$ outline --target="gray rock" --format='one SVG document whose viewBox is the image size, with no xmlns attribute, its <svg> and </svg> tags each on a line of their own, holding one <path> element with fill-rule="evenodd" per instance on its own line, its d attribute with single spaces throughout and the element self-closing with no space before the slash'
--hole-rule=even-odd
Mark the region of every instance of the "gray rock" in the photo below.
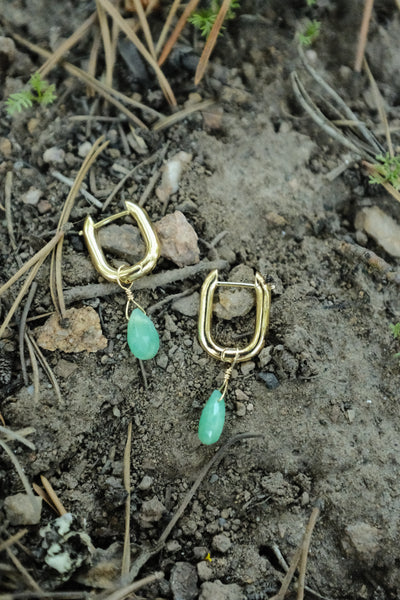
<svg viewBox="0 0 400 600">
<path fill-rule="evenodd" d="M 215 535 L 212 541 L 212 547 L 216 550 L 222 553 L 226 553 L 230 548 L 232 544 L 231 541 L 228 536 L 222 533 L 220 534 Z"/>
<path fill-rule="evenodd" d="M 14 495 L 6 497 L 4 501 L 4 508 L 8 519 L 11 525 L 34 525 L 40 522 L 42 503 L 42 498 L 38 496 L 29 496 L 23 493 L 19 493 Z"/>
<path fill-rule="evenodd" d="M 265 383 L 266 387 L 269 389 L 276 389 L 279 385 L 279 381 L 275 375 L 275 374 L 270 372 L 264 373 L 266 372 L 262 372 L 258 373 L 258 378 Z"/>
<path fill-rule="evenodd" d="M 166 510 L 165 506 L 160 502 L 155 495 L 153 498 L 147 501 L 143 502 L 140 512 L 140 519 L 142 526 L 146 527 L 150 527 L 154 523 L 159 521 L 162 517 Z"/>
<path fill-rule="evenodd" d="M 16 53 L 16 49 L 15 44 L 12 38 L 3 36 L 0 36 L 0 61 L 2 66 L 2 70 L 6 71 L 9 65 L 14 61 Z"/>
<path fill-rule="evenodd" d="M 170 585 L 174 600 L 193 600 L 198 595 L 197 579 L 198 580 L 196 568 L 188 562 L 177 562 L 171 570 Z"/>
<path fill-rule="evenodd" d="M 236 287 L 221 287 L 219 290 L 219 300 L 215 307 L 215 313 L 218 318 L 229 320 L 238 317 L 247 315 L 251 310 L 255 303 L 255 297 L 253 292 L 248 289 Z M 252 269 L 246 265 L 237 265 L 231 272 L 227 281 L 236 282 L 241 282 L 254 283 L 254 273 Z"/>
<path fill-rule="evenodd" d="M 365 522 L 360 521 L 346 527 L 345 531 L 346 537 L 342 540 L 342 544 L 348 555 L 356 554 L 356 556 L 369 564 L 373 564 L 374 558 L 380 547 L 380 541 L 382 537 L 379 529 Z"/>
<path fill-rule="evenodd" d="M 212 582 L 206 582 L 201 585 L 201 593 L 198 600 L 243 600 L 244 596 L 240 588 L 237 584 L 229 584 L 225 585 L 218 581 Z"/>
<path fill-rule="evenodd" d="M 195 317 L 198 313 L 200 300 L 200 296 L 199 292 L 195 292 L 189 296 L 184 297 L 176 300 L 172 303 L 172 308 L 177 311 L 186 316 Z"/>
<path fill-rule="evenodd" d="M 206 561 L 202 561 L 197 564 L 197 571 L 200 581 L 208 581 L 212 578 L 213 574 L 212 568 L 210 566 Z"/>
<path fill-rule="evenodd" d="M 100 244 L 103 249 L 121 258 L 125 259 L 131 264 L 138 262 L 145 255 L 145 246 L 138 229 L 132 225 L 128 224 L 119 225 L 115 224 L 99 229 L 98 234 Z"/>
<path fill-rule="evenodd" d="M 145 475 L 142 479 L 138 486 L 139 489 L 143 491 L 146 491 L 150 489 L 153 483 L 153 478 L 147 475 Z"/>
<path fill-rule="evenodd" d="M 35 206 L 37 205 L 43 193 L 42 191 L 33 187 L 30 187 L 28 191 L 22 196 L 22 201 L 26 204 L 32 205 Z"/>
</svg>

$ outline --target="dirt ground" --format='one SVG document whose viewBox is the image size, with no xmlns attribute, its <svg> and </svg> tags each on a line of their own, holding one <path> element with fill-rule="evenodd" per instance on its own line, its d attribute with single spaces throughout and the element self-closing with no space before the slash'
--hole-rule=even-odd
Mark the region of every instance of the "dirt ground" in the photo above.
<svg viewBox="0 0 400 600">
<path fill-rule="evenodd" d="M 83 160 L 79 148 L 103 135 L 111 142 L 96 161 L 87 189 L 102 202 L 123 176 L 114 166 L 130 169 L 152 155 L 157 156 L 135 172 L 104 213 L 79 196 L 71 215 L 64 246 L 62 275 L 65 292 L 100 281 L 79 234 L 88 213 L 96 220 L 123 210 L 123 200 L 140 198 L 153 174 L 161 171 L 163 161 L 182 151 L 193 155 L 176 192 L 168 199 L 167 214 L 180 209 L 199 236 L 200 261 L 221 261 L 223 280 L 239 265 L 249 266 L 275 285 L 265 349 L 257 358 L 234 369 L 228 395 L 226 425 L 216 446 L 202 446 L 196 434 L 201 409 L 212 390 L 220 384 L 224 366 L 204 353 L 197 340 L 198 291 L 208 270 L 154 289 L 142 288 L 135 298 L 147 309 L 171 295 L 188 290 L 188 296 L 155 307 L 151 315 L 161 336 L 158 357 L 144 363 L 147 385 L 138 361 L 128 352 L 123 292 L 72 302 L 73 307 L 91 306 L 99 315 L 107 346 L 97 352 L 43 351 L 57 379 L 63 404 L 40 368 L 40 402 L 34 403 L 33 386 L 24 384 L 18 348 L 19 311 L 0 342 L 2 416 L 9 429 L 35 428 L 29 438 L 36 450 L 8 441 L 30 482 L 40 484 L 40 474 L 48 478 L 66 509 L 74 515 L 73 530 L 86 533 L 90 540 L 75 535 L 73 554 L 84 562 L 63 575 L 45 563 L 46 545 L 41 528 L 54 526 L 55 513 L 44 503 L 39 521 L 12 550 L 42 590 L 88 591 L 101 587 L 100 574 L 90 573 L 93 548 L 107 550 L 108 584 L 120 563 L 125 526 L 124 451 L 129 425 L 132 421 L 131 476 L 131 551 L 154 545 L 203 467 L 221 445 L 239 432 L 263 435 L 233 444 L 218 466 L 211 468 L 160 552 L 141 568 L 139 578 L 162 570 L 165 576 L 130 597 L 184 600 L 267 599 L 277 593 L 284 573 L 276 548 L 289 562 L 299 544 L 316 501 L 323 506 L 312 537 L 306 576 L 306 598 L 380 600 L 400 598 L 399 391 L 399 345 L 390 332 L 390 324 L 400 321 L 399 281 L 367 262 L 371 252 L 381 257 L 395 273 L 400 261 L 354 225 L 360 209 L 377 206 L 399 223 L 400 206 L 381 186 L 369 184 L 367 173 L 348 151 L 307 117 L 293 95 L 289 74 L 295 69 L 308 88 L 315 88 L 298 57 L 295 33 L 309 17 L 321 20 L 321 36 L 306 58 L 386 146 L 368 78 L 351 72 L 363 2 L 321 2 L 309 9 L 304 2 L 245 2 L 219 42 L 204 80 L 196 89 L 192 70 L 170 64 L 165 70 L 181 108 L 194 91 L 217 104 L 159 131 L 134 129 L 145 145 L 136 151 L 122 142 L 130 130 L 127 120 L 72 120 L 75 115 L 121 115 L 85 93 L 84 87 L 58 67 L 46 77 L 58 88 L 56 103 L 9 117 L 3 107 L 0 118 L 1 155 L 0 166 L 1 203 L 4 207 L 6 174 L 13 172 L 11 203 L 15 249 L 11 243 L 3 209 L 0 223 L 1 285 L 53 235 L 69 188 L 51 175 L 54 169 L 73 179 Z M 0 36 L 18 34 L 48 49 L 70 35 L 95 8 L 93 2 L 0 1 Z M 369 63 L 383 96 L 395 148 L 399 146 L 400 13 L 395 2 L 375 2 L 367 49 Z M 140 93 L 142 102 L 167 115 L 170 111 L 151 73 L 136 79 L 119 56 L 113 84 L 126 93 Z M 10 524 L 4 499 L 25 490 L 9 455 L 0 452 L 0 544 L 22 527 Z M 1 56 L 0 75 L 5 100 L 41 63 L 36 55 L 17 43 L 18 54 L 12 62 Z M 0 563 L 0 588 L 11 595 L 32 589 L 3 550 Z M 229 345 L 254 327 L 254 311 L 231 322 L 215 318 L 217 336 Z M 29 317 L 54 311 L 49 289 L 49 265 L 47 261 L 37 276 L 38 287 Z M 91 47 L 86 39 L 71 51 L 67 60 L 84 68 Z M 145 205 L 153 222 L 162 218 L 162 205 L 153 189 Z M 17 283 L 0 298 L 0 320 L 4 319 L 19 289 Z M 53 146 L 66 153 L 59 164 L 47 164 L 42 155 Z M 188 30 L 182 43 L 195 55 L 199 53 L 197 36 Z M 180 268 L 165 257 L 158 262 L 155 274 Z M 40 203 L 28 204 L 26 194 L 32 187 L 42 192 Z M 158 32 L 167 3 L 153 22 Z M 44 317 L 28 324 L 32 330 L 45 322 Z M 151 127 L 149 116 L 138 111 L 137 115 Z"/>
</svg>

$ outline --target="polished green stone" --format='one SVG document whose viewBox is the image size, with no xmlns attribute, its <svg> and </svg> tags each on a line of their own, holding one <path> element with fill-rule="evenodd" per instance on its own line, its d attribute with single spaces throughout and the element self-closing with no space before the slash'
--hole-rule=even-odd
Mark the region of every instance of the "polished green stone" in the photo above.
<svg viewBox="0 0 400 600">
<path fill-rule="evenodd" d="M 160 343 L 158 333 L 152 321 L 143 311 L 137 308 L 132 311 L 129 319 L 127 331 L 127 339 L 129 347 L 134 356 L 142 360 L 152 359 L 158 352 Z"/>
<path fill-rule="evenodd" d="M 224 400 L 220 400 L 222 393 L 218 390 L 214 390 L 208 400 L 203 409 L 199 422 L 198 435 L 201 442 L 206 445 L 209 445 L 217 442 L 221 435 L 224 426 L 225 418 L 225 404 Z"/>
</svg>

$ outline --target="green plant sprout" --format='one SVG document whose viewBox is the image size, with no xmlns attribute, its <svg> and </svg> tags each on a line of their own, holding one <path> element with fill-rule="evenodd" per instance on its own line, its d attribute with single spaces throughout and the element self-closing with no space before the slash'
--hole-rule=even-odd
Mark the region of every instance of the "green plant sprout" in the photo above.
<svg viewBox="0 0 400 600">
<path fill-rule="evenodd" d="M 20 112 L 24 109 L 30 108 L 34 102 L 43 105 L 51 104 L 57 97 L 55 93 L 55 86 L 42 79 L 40 73 L 36 72 L 30 77 L 29 81 L 30 89 L 25 90 L 11 94 L 6 102 L 7 109 L 7 113 L 11 115 L 16 112 Z"/>
<path fill-rule="evenodd" d="M 314 41 L 319 37 L 321 24 L 320 21 L 314 20 L 309 22 L 303 33 L 299 33 L 299 41 L 301 45 L 306 47 L 311 46 Z"/>
<path fill-rule="evenodd" d="M 397 324 L 391 324 L 389 325 L 393 336 L 396 339 L 400 338 L 400 322 L 395 323 Z M 395 358 L 400 358 L 400 352 L 395 354 L 394 355 Z"/>
<path fill-rule="evenodd" d="M 221 2 L 218 0 L 211 0 L 209 7 L 204 9 L 201 9 L 191 15 L 188 20 L 191 24 L 201 31 L 201 36 L 208 37 L 215 22 L 219 11 L 221 7 Z M 231 0 L 231 3 L 224 20 L 230 20 L 236 17 L 235 11 L 240 7 L 239 0 Z M 224 28 L 222 25 L 221 30 Z"/>
<path fill-rule="evenodd" d="M 311 7 L 315 5 L 317 1 L 318 0 L 306 0 L 307 4 L 307 6 Z"/>
<path fill-rule="evenodd" d="M 374 166 L 375 173 L 369 177 L 369 182 L 375 184 L 390 183 L 396 190 L 400 190 L 400 156 L 391 156 L 388 152 L 384 155 L 377 155 L 376 160 L 380 162 Z"/>
</svg>

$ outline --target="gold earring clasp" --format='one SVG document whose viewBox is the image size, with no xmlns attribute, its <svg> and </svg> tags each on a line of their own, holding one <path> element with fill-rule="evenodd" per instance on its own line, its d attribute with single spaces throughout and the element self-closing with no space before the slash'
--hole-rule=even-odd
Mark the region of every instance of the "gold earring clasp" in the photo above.
<svg viewBox="0 0 400 600">
<path fill-rule="evenodd" d="M 229 282 L 218 281 L 218 270 L 213 270 L 206 278 L 201 289 L 198 328 L 198 335 L 200 343 L 204 350 L 213 357 L 225 362 L 243 362 L 249 360 L 260 352 L 264 345 L 264 341 L 269 322 L 269 315 L 271 300 L 271 286 L 266 283 L 260 273 L 256 273 L 254 283 Z M 218 286 L 233 287 L 241 287 L 254 289 L 256 301 L 255 331 L 253 337 L 247 346 L 240 349 L 236 348 L 224 348 L 214 341 L 211 332 L 214 293 Z"/>
<path fill-rule="evenodd" d="M 160 254 L 160 245 L 157 235 L 149 218 L 145 210 L 133 202 L 125 201 L 126 210 L 95 223 L 90 215 L 86 219 L 83 228 L 83 235 L 94 266 L 105 279 L 113 282 L 129 284 L 150 272 L 154 267 Z M 129 215 L 136 221 L 146 245 L 146 253 L 143 259 L 133 266 L 124 266 L 116 269 L 111 266 L 106 259 L 98 239 L 97 231 L 102 227 L 112 222 L 117 219 Z"/>
</svg>

